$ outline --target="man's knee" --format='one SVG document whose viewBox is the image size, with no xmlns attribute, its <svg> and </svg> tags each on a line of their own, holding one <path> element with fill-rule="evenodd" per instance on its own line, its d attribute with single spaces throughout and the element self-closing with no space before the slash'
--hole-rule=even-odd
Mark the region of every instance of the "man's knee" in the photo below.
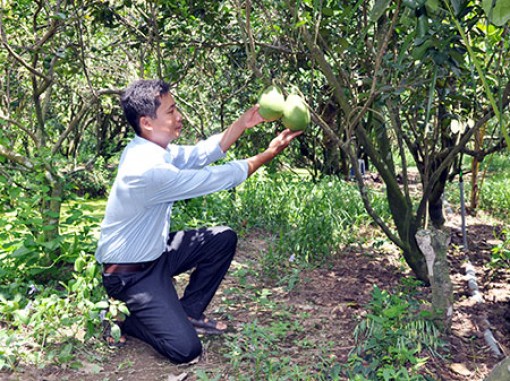
<svg viewBox="0 0 510 381">
<path fill-rule="evenodd" d="M 234 230 L 227 226 L 217 226 L 209 229 L 209 233 L 211 234 L 211 241 L 210 241 L 214 248 L 214 250 L 222 252 L 225 254 L 226 250 L 228 252 L 234 253 L 237 245 L 238 239 L 237 233 Z"/>
<path fill-rule="evenodd" d="M 160 352 L 165 356 L 172 362 L 176 364 L 183 364 L 188 363 L 200 356 L 202 352 L 202 345 L 198 337 L 195 337 L 184 340 L 180 340 L 177 344 L 175 342 L 171 342 L 166 341 L 161 344 Z"/>
<path fill-rule="evenodd" d="M 237 244 L 238 238 L 237 234 L 234 230 L 229 227 L 225 227 L 225 229 L 222 233 L 222 238 L 225 242 L 226 245 L 235 248 Z"/>
</svg>

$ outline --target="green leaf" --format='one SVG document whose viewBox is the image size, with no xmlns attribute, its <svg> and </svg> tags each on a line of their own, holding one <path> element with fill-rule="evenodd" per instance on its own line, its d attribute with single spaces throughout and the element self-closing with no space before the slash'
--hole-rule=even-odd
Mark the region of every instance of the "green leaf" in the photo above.
<svg viewBox="0 0 510 381">
<path fill-rule="evenodd" d="M 33 252 L 32 251 L 32 250 L 24 246 L 22 246 L 22 247 L 18 249 L 11 254 L 11 256 L 15 258 L 19 258 L 27 255 Z"/>
<path fill-rule="evenodd" d="M 86 264 L 86 263 L 85 259 L 81 256 L 79 256 L 76 260 L 74 266 L 76 272 L 81 272 L 85 266 Z"/>
<path fill-rule="evenodd" d="M 370 15 L 370 18 L 372 22 L 377 22 L 382 16 L 386 10 L 390 2 L 390 0 L 376 0 L 376 1 Z"/>
<path fill-rule="evenodd" d="M 510 1 L 506 0 L 496 0 L 494 3 L 493 0 L 483 0 L 482 5 L 483 8 L 488 17 L 489 21 L 498 26 L 502 26 L 510 20 Z"/>
<path fill-rule="evenodd" d="M 57 212 L 53 211 L 46 211 L 45 213 L 48 217 L 55 218 L 59 218 L 60 216 L 61 215 Z"/>
<path fill-rule="evenodd" d="M 116 342 L 117 342 L 120 340 L 121 336 L 121 332 L 120 327 L 116 324 L 113 323 L 111 327 L 111 335 Z"/>
<path fill-rule="evenodd" d="M 452 7 L 453 7 L 454 15 L 457 16 L 459 15 L 461 7 L 460 0 L 450 0 Z"/>
<path fill-rule="evenodd" d="M 417 37 L 423 39 L 426 37 L 428 30 L 428 21 L 426 16 L 422 15 L 423 16 L 418 17 L 417 22 Z"/>
<path fill-rule="evenodd" d="M 125 304 L 120 304 L 118 308 L 120 312 L 127 316 L 130 315 L 130 312 L 128 308 Z"/>
<path fill-rule="evenodd" d="M 295 26 L 295 28 L 298 28 L 306 24 L 308 22 L 305 20 L 301 20 L 297 22 Z"/>
<path fill-rule="evenodd" d="M 322 10 L 323 15 L 329 17 L 333 16 L 334 14 L 334 13 L 333 9 L 332 9 L 328 7 L 323 7 Z"/>
<path fill-rule="evenodd" d="M 429 14 L 435 14 L 440 8 L 440 4 L 439 0 L 427 0 L 425 4 L 426 7 Z"/>
<path fill-rule="evenodd" d="M 108 301 L 103 301 L 105 300 L 98 302 L 92 307 L 97 310 L 99 310 L 108 309 L 109 305 Z"/>
<path fill-rule="evenodd" d="M 415 10 L 418 6 L 417 2 L 414 0 L 403 0 L 403 5 L 413 10 Z"/>
</svg>

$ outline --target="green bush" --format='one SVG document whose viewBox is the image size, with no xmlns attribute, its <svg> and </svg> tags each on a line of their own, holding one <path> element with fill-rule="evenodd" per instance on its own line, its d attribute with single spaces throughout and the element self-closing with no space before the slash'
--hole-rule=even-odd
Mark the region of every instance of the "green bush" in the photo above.
<svg viewBox="0 0 510 381">
<path fill-rule="evenodd" d="M 47 241 L 44 236 L 38 233 L 47 229 L 38 210 L 32 207 L 30 200 L 18 201 L 17 207 L 2 214 L 0 221 L 0 260 L 2 264 L 0 275 L 2 279 L 0 284 L 17 279 L 21 279 L 30 281 L 55 280 L 65 281 L 71 274 L 72 265 L 81 252 L 91 253 L 95 251 L 96 239 L 94 233 L 98 227 L 100 219 L 94 205 L 82 199 L 75 198 L 75 200 L 64 204 L 60 218 L 59 233 L 54 239 Z"/>
<path fill-rule="evenodd" d="M 483 162 L 480 170 L 478 186 L 479 201 L 478 208 L 487 212 L 493 216 L 503 219 L 508 219 L 510 216 L 510 180 L 507 174 L 510 173 L 510 156 L 507 154 L 497 154 Z M 446 200 L 452 205 L 453 209 L 460 211 L 460 192 L 458 178 L 457 176 L 454 181 L 446 185 L 445 196 Z M 464 178 L 464 198 L 467 207 L 471 196 L 472 185 L 469 178 Z M 471 159 L 464 162 L 464 168 L 470 168 L 471 163 Z"/>
<path fill-rule="evenodd" d="M 76 357 L 77 348 L 83 347 L 89 339 L 99 336 L 101 319 L 111 320 L 112 314 L 117 314 L 117 310 L 128 312 L 120 302 L 109 303 L 101 286 L 100 270 L 92 254 L 81 253 L 76 260 L 71 279 L 67 282 L 52 282 L 48 284 L 16 283 L 4 284 L 0 285 L 0 314 L 5 327 L 0 335 L 0 369 L 5 368 L 13 370 L 20 364 L 32 364 L 38 366 L 44 366 L 50 364 L 68 364 L 72 366 L 79 366 Z M 99 316 L 104 309 L 108 310 L 104 317 Z"/>
<path fill-rule="evenodd" d="M 501 218 L 506 219 L 510 218 L 510 179 L 507 174 L 502 173 L 486 179 L 480 193 L 480 208 L 487 211 L 490 211 L 491 215 Z M 505 173 L 509 173 L 508 169 Z"/>
<path fill-rule="evenodd" d="M 443 345 L 438 330 L 428 316 L 427 311 L 421 311 L 418 303 L 413 297 L 413 291 L 416 287 L 411 284 L 405 291 L 403 288 L 393 294 L 374 285 L 372 293 L 372 299 L 368 306 L 368 313 L 358 325 L 354 331 L 356 346 L 349 356 L 348 364 L 344 368 L 344 373 L 351 380 L 363 381 L 367 380 L 396 381 L 418 381 L 433 380 L 428 376 L 420 374 L 420 369 L 427 363 L 427 355 L 439 355 L 439 351 Z"/>
<path fill-rule="evenodd" d="M 490 265 L 493 267 L 502 268 L 510 268 L 510 226 L 505 228 L 502 232 L 504 239 L 502 243 L 497 245 L 492 248 Z"/>
<path fill-rule="evenodd" d="M 78 196 L 95 199 L 96 198 L 105 197 L 111 185 L 113 177 L 114 169 L 107 166 L 103 158 L 99 157 L 94 164 L 94 168 L 92 171 L 86 170 L 75 172 L 72 176 L 68 185 L 71 188 L 72 192 Z"/>
<path fill-rule="evenodd" d="M 45 241 L 41 235 L 33 234 L 46 228 L 37 208 L 33 208 L 34 198 L 22 197 L 21 191 L 17 199 L 4 205 L 4 212 L 0 221 L 0 260 L 2 264 L 0 271 L 0 327 L 0 368 L 14 369 L 20 364 L 34 364 L 38 366 L 49 364 L 75 364 L 75 352 L 92 338 L 99 336 L 101 323 L 100 312 L 107 306 L 107 312 L 103 318 L 112 320 L 112 308 L 124 309 L 119 303 L 109 303 L 101 285 L 100 270 L 93 255 L 96 245 L 96 235 L 101 213 L 96 203 L 74 197 L 63 205 L 60 217 L 59 234 L 52 241 Z"/>
</svg>

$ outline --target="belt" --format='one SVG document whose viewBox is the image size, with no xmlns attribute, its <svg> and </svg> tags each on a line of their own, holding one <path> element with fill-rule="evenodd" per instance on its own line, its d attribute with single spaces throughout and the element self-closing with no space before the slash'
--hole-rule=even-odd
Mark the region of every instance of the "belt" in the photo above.
<svg viewBox="0 0 510 381">
<path fill-rule="evenodd" d="M 153 265 L 155 261 L 146 262 L 125 264 L 103 264 L 103 273 L 107 274 L 120 273 L 130 273 L 142 271 L 149 268 Z"/>
</svg>

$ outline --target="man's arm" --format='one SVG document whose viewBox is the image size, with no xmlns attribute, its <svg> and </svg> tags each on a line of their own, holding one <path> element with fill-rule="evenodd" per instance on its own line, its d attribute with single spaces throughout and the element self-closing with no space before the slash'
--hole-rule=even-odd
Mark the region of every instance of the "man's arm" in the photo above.
<svg viewBox="0 0 510 381">
<path fill-rule="evenodd" d="M 266 150 L 261 153 L 244 160 L 237 160 L 221 165 L 208 166 L 204 168 L 190 169 L 181 169 L 170 163 L 159 165 L 144 172 L 144 179 L 149 186 L 145 186 L 144 201 L 145 205 L 151 205 L 203 196 L 218 191 L 229 189 L 241 183 L 263 165 L 269 162 L 286 148 L 294 138 L 303 132 L 286 129 L 273 139 Z"/>
<path fill-rule="evenodd" d="M 250 176 L 258 169 L 263 165 L 268 163 L 273 159 L 287 147 L 294 138 L 302 134 L 304 131 L 296 131 L 294 132 L 288 129 L 286 129 L 279 134 L 276 138 L 272 140 L 267 149 L 263 152 L 247 159 L 248 167 L 248 177 Z"/>
<path fill-rule="evenodd" d="M 266 121 L 258 112 L 259 107 L 260 106 L 256 105 L 251 108 L 242 114 L 240 118 L 235 121 L 228 129 L 224 131 L 220 143 L 220 147 L 224 153 L 235 143 L 244 132 L 247 129 Z"/>
</svg>

